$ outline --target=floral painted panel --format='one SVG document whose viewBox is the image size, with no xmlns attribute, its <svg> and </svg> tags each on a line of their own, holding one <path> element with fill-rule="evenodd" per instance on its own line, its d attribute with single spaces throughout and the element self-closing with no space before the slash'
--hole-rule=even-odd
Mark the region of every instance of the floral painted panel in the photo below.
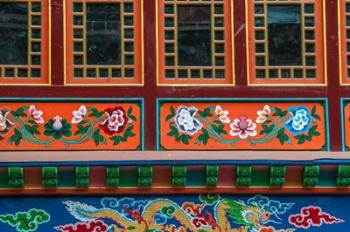
<svg viewBox="0 0 350 232">
<path fill-rule="evenodd" d="M 343 150 L 346 151 L 350 151 L 350 112 L 350 99 L 343 99 L 342 103 L 342 107 L 343 125 Z"/>
<path fill-rule="evenodd" d="M 60 102 L 55 100 L 43 101 L 30 101 L 16 102 L 3 100 L 0 104 L 0 150 L 131 150 L 142 149 L 142 101 L 132 101 L 134 102 L 105 100 L 97 101 L 75 101 Z"/>
<path fill-rule="evenodd" d="M 158 101 L 159 120 L 158 143 L 159 149 L 168 150 L 266 150 L 328 150 L 327 133 L 327 107 L 325 102 L 321 100 L 308 100 L 300 101 L 291 99 L 290 101 L 275 101 L 271 100 L 261 101 L 232 100 L 226 99 L 212 101 L 170 100 L 163 100 Z"/>
<path fill-rule="evenodd" d="M 286 196 L 266 196 L 212 195 L 203 194 L 183 196 L 179 195 L 163 196 L 136 196 L 74 197 L 42 197 L 0 198 L 0 231 L 15 232 L 46 232 L 50 231 L 65 232 L 183 232 L 191 231 L 198 232 L 298 232 L 304 231 L 319 232 L 331 231 L 336 232 L 348 231 L 350 211 L 346 204 L 350 199 L 346 196 L 304 196 L 300 197 Z"/>
</svg>

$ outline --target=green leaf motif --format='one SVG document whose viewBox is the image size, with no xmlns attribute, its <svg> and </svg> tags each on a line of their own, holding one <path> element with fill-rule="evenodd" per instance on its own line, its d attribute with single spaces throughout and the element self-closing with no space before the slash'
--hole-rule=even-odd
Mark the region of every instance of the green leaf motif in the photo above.
<svg viewBox="0 0 350 232">
<path fill-rule="evenodd" d="M 312 141 L 313 137 L 315 136 L 319 136 L 320 134 L 317 130 L 317 125 L 313 125 L 315 126 L 312 126 L 309 130 L 308 134 L 301 134 L 294 137 L 298 140 L 298 144 L 303 144 L 307 141 Z"/>
<path fill-rule="evenodd" d="M 289 137 L 285 132 L 285 130 L 286 129 L 282 128 L 278 131 L 277 137 L 282 145 L 284 145 L 286 142 L 287 144 L 291 141 Z"/>
<path fill-rule="evenodd" d="M 118 145 L 122 142 L 126 142 L 127 140 L 126 138 L 118 135 L 117 135 L 115 136 L 114 136 L 110 138 L 113 142 L 113 145 Z"/>
<path fill-rule="evenodd" d="M 198 111 L 198 114 L 202 117 L 211 117 L 213 116 L 211 112 L 212 111 L 212 107 L 208 107 L 202 111 Z"/>
<path fill-rule="evenodd" d="M 128 127 L 124 132 L 124 136 L 126 139 L 130 137 L 134 137 L 135 135 L 136 134 L 132 132 L 132 131 L 134 127 L 134 125 L 133 127 L 132 125 Z"/>
<path fill-rule="evenodd" d="M 77 125 L 77 130 L 74 134 L 74 135 L 78 135 L 87 133 L 91 128 L 91 127 L 90 125 L 86 126 L 81 125 Z"/>
<path fill-rule="evenodd" d="M 95 108 L 91 108 L 90 111 L 92 112 L 88 115 L 91 117 L 97 117 L 95 118 L 103 117 L 101 116 L 105 113 L 103 111 L 99 111 Z"/>
<path fill-rule="evenodd" d="M 13 143 L 17 146 L 19 145 L 23 137 L 22 138 L 22 134 L 16 127 L 14 130 L 14 134 L 10 137 L 8 141 L 11 145 Z"/>
<path fill-rule="evenodd" d="M 127 110 L 127 114 L 128 118 L 134 121 L 138 120 L 137 119 L 132 113 L 133 111 L 132 107 L 129 107 L 128 112 Z"/>
<path fill-rule="evenodd" d="M 179 137 L 177 128 L 173 125 L 169 125 L 170 129 L 170 132 L 167 133 L 168 136 L 172 136 L 176 138 Z"/>
<path fill-rule="evenodd" d="M 314 119 L 321 120 L 321 118 L 316 112 L 316 106 L 313 106 L 312 110 L 311 111 L 311 115 Z"/>
<path fill-rule="evenodd" d="M 284 111 L 280 108 L 278 107 L 274 107 L 275 113 L 274 112 L 273 116 L 285 117 L 287 115 L 288 111 Z"/>
<path fill-rule="evenodd" d="M 6 223 L 11 226 L 17 228 L 15 229 L 19 232 L 33 232 L 37 230 L 40 224 L 42 224 L 46 223 L 50 221 L 50 213 L 49 215 L 46 211 L 39 209 L 31 209 L 27 212 L 18 212 L 14 215 L 10 214 L 0 215 L 0 220 L 2 223 Z"/>
<path fill-rule="evenodd" d="M 268 134 L 272 132 L 275 127 L 275 126 L 274 124 L 270 125 L 264 124 L 262 125 L 263 129 L 260 133 L 261 134 Z"/>
<path fill-rule="evenodd" d="M 18 117 L 25 117 L 28 115 L 24 112 L 28 110 L 28 107 L 24 107 L 24 106 L 19 108 L 15 111 L 13 111 L 11 112 L 13 116 Z"/>
<path fill-rule="evenodd" d="M 24 127 L 27 131 L 33 135 L 40 135 L 40 132 L 38 131 L 39 125 L 35 125 L 29 126 L 31 125 L 25 125 Z"/>
<path fill-rule="evenodd" d="M 224 128 L 224 125 L 220 125 L 216 126 L 217 125 L 211 125 L 211 126 L 215 132 L 219 134 L 219 135 L 222 134 L 227 134 L 227 133 Z"/>
<path fill-rule="evenodd" d="M 204 145 L 207 145 L 208 141 L 210 137 L 208 131 L 204 128 L 202 128 L 202 134 L 199 135 L 196 140 L 196 144 L 200 144 L 202 141 Z"/>
<path fill-rule="evenodd" d="M 167 116 L 165 120 L 166 121 L 168 121 L 174 117 L 175 117 L 175 113 L 176 115 L 174 107 L 172 105 L 170 109 L 170 114 L 168 115 Z"/>
<path fill-rule="evenodd" d="M 99 146 L 101 142 L 101 144 L 106 144 L 106 140 L 100 133 L 100 129 L 96 129 L 92 136 L 92 137 L 94 141 L 96 146 Z"/>
<path fill-rule="evenodd" d="M 191 137 L 188 135 L 183 134 L 180 136 L 180 140 L 183 141 L 181 142 L 187 145 L 189 144 L 189 141 Z"/>
</svg>

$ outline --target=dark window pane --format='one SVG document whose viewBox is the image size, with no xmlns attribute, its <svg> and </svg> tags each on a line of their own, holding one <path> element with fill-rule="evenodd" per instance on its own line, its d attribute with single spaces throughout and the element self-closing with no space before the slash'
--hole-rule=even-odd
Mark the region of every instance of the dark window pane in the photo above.
<svg viewBox="0 0 350 232">
<path fill-rule="evenodd" d="M 212 62 L 211 59 L 211 10 L 210 6 L 178 6 L 178 49 L 179 65 L 184 66 L 210 66 Z"/>
<path fill-rule="evenodd" d="M 0 64 L 7 65 L 23 65 L 27 64 L 28 53 L 27 48 L 28 50 L 28 8 L 27 4 L 23 3 L 0 3 Z"/>
<path fill-rule="evenodd" d="M 120 20 L 120 3 L 87 3 L 87 63 L 90 65 L 119 65 L 121 62 L 121 46 L 120 33 L 121 29 Z"/>
<path fill-rule="evenodd" d="M 269 65 L 273 66 L 282 65 L 302 65 L 301 38 L 301 9 L 300 5 L 284 5 L 282 6 L 268 6 L 268 32 L 269 54 Z"/>
</svg>

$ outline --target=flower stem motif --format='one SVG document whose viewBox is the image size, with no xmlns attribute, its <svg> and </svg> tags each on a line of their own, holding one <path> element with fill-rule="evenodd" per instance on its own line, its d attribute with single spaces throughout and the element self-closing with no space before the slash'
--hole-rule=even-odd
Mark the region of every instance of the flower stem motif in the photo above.
<svg viewBox="0 0 350 232">
<path fill-rule="evenodd" d="M 68 137 L 72 135 L 71 129 L 71 125 L 68 123 L 66 119 L 64 119 L 58 115 L 57 114 L 54 118 L 49 120 L 48 123 L 45 124 L 45 129 L 44 134 L 47 136 L 51 136 L 55 139 L 58 140 L 62 138 L 63 136 Z"/>
<path fill-rule="evenodd" d="M 217 105 L 215 109 L 215 113 L 220 121 L 223 123 L 227 124 L 230 123 L 230 120 L 228 116 L 229 112 L 230 111 L 225 110 L 224 111 L 220 105 Z"/>
<path fill-rule="evenodd" d="M 267 119 L 271 113 L 271 110 L 269 105 L 265 105 L 263 109 L 264 110 L 258 111 L 257 110 L 257 114 L 258 116 L 256 120 L 256 123 L 264 123 Z"/>
<path fill-rule="evenodd" d="M 9 132 L 9 131 L 15 124 L 8 119 L 8 116 L 10 112 L 5 110 L 0 110 L 0 135 L 3 135 Z"/>
<path fill-rule="evenodd" d="M 44 120 L 42 116 L 43 115 L 43 111 L 38 111 L 34 105 L 30 105 L 28 111 L 31 115 L 34 121 L 38 124 L 43 124 L 44 122 Z"/>
<path fill-rule="evenodd" d="M 285 124 L 284 127 L 294 135 L 297 135 L 306 133 L 309 131 L 311 123 L 312 123 L 313 119 L 308 108 L 305 106 L 300 106 L 298 107 L 292 107 L 288 109 L 289 113 L 290 113 L 291 117 Z"/>
<path fill-rule="evenodd" d="M 86 115 L 87 111 L 87 109 L 85 105 L 81 105 L 79 109 L 77 111 L 73 111 L 73 117 L 71 122 L 73 123 L 71 124 L 77 124 L 81 122 Z"/>
<path fill-rule="evenodd" d="M 100 127 L 106 134 L 110 135 L 114 135 L 118 133 L 122 133 L 124 130 L 128 121 L 128 119 L 125 113 L 125 110 L 121 107 L 117 107 L 113 108 L 109 108 L 105 109 L 105 117 L 104 121 L 100 124 Z"/>
<path fill-rule="evenodd" d="M 230 135 L 234 137 L 234 136 L 238 136 L 242 139 L 247 139 L 249 135 L 253 137 L 257 135 L 256 126 L 256 124 L 250 119 L 243 115 L 236 119 L 230 125 L 231 130 L 230 131 Z"/>
<path fill-rule="evenodd" d="M 197 133 L 203 126 L 199 120 L 195 118 L 196 113 L 199 112 L 197 108 L 193 106 L 189 107 L 184 106 L 180 106 L 177 110 L 177 112 L 174 118 L 178 130 L 183 133 L 191 136 Z"/>
</svg>

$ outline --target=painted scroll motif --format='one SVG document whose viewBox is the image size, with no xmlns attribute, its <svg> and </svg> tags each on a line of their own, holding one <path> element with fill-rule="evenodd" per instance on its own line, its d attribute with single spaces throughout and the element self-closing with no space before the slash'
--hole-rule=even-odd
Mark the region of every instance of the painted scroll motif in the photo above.
<svg viewBox="0 0 350 232">
<path fill-rule="evenodd" d="M 0 150 L 132 150 L 141 149 L 142 145 L 142 124 L 141 120 L 142 110 L 141 102 L 84 102 L 38 102 L 0 102 Z"/>
<path fill-rule="evenodd" d="M 258 102 L 238 101 L 219 101 L 206 102 L 198 101 L 167 101 L 160 100 L 159 105 L 159 148 L 167 150 L 237 150 L 235 149 L 249 150 L 327 150 L 326 106 L 324 102 L 314 101 L 299 102 L 287 101 L 283 102 L 273 101 Z"/>
</svg>

